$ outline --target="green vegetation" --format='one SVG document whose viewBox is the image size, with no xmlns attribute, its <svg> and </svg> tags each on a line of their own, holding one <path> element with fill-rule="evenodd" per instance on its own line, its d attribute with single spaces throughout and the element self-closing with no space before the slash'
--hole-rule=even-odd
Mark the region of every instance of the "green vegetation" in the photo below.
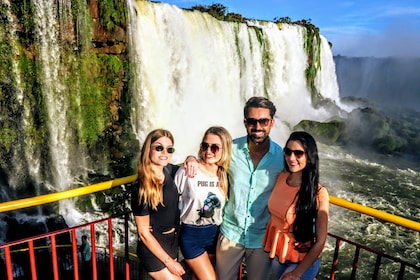
<svg viewBox="0 0 420 280">
<path fill-rule="evenodd" d="M 315 84 L 315 78 L 318 72 L 321 68 L 321 54 L 320 56 L 321 48 L 320 44 L 321 42 L 319 31 L 319 28 L 310 23 L 310 21 L 301 21 L 306 30 L 305 43 L 305 49 L 308 55 L 308 66 L 305 72 L 307 83 L 312 94 L 312 102 L 315 107 L 319 105 L 322 100 L 322 96 L 317 90 Z"/>
<path fill-rule="evenodd" d="M 317 138 L 323 142 L 329 144 L 336 144 L 345 142 L 348 137 L 345 132 L 345 125 L 344 121 L 338 121 L 336 120 L 324 123 L 310 120 L 304 120 L 294 127 L 294 130 L 298 130 L 302 129 L 312 134 Z"/>
<path fill-rule="evenodd" d="M 16 132 L 14 129 L 7 128 L 3 127 L 1 127 L 0 134 L 0 145 L 2 146 L 8 151 L 11 149 L 11 145 L 15 142 L 17 137 Z"/>
<path fill-rule="evenodd" d="M 312 24 L 310 19 L 306 20 L 304 19 L 296 21 L 292 21 L 290 17 L 277 17 L 273 20 L 281 29 L 281 24 L 293 24 L 303 26 L 305 29 L 305 42 L 304 47 L 307 53 L 308 57 L 307 61 L 308 65 L 305 71 L 305 75 L 308 87 L 312 95 L 312 102 L 315 107 L 321 106 L 324 101 L 321 94 L 318 91 L 315 85 L 315 79 L 318 72 L 321 68 L 321 58 L 320 53 L 321 49 L 320 45 L 321 41 L 320 37 L 319 28 Z M 208 13 L 219 20 L 245 23 L 247 19 L 240 14 L 228 13 L 228 8 L 219 3 L 217 3 L 210 5 L 196 5 L 190 9 Z M 256 30 L 257 38 L 262 46 L 264 40 L 262 31 L 258 32 L 259 28 L 253 28 Z M 269 58 L 264 51 L 263 64 L 268 65 Z"/>
<path fill-rule="evenodd" d="M 33 37 L 35 33 L 33 31 L 33 27 L 35 26 L 34 21 L 34 6 L 33 1 L 29 0 L 20 0 L 18 1 L 11 1 L 11 9 L 12 13 L 16 15 L 16 19 L 17 18 L 22 29 L 21 32 L 22 36 L 19 38 L 23 44 L 29 44 L 33 41 Z"/>
<path fill-rule="evenodd" d="M 8 41 L 0 37 L 0 81 L 3 83 L 7 82 L 11 82 L 12 78 L 10 74 L 12 70 L 12 47 Z M 1 28 L 0 31 L 1 33 Z"/>
<path fill-rule="evenodd" d="M 25 95 L 23 106 L 27 112 L 31 112 L 28 116 L 28 124 L 25 128 L 26 131 L 24 133 L 26 138 L 31 139 L 32 144 L 37 145 L 43 145 L 47 137 L 47 107 L 44 101 L 44 98 L 41 91 L 41 86 L 38 80 L 38 73 L 39 63 L 31 59 L 24 54 L 22 54 L 19 63 L 19 70 L 21 74 L 21 83 L 22 89 Z"/>
<path fill-rule="evenodd" d="M 312 94 L 312 104 L 316 107 L 320 106 L 323 100 L 322 96 L 317 90 L 315 84 L 315 78 L 318 72 L 321 68 L 321 58 L 320 53 L 321 49 L 320 45 L 321 41 L 320 37 L 319 28 L 311 23 L 311 19 L 305 20 L 293 21 L 288 17 L 274 17 L 274 22 L 279 24 L 294 24 L 299 25 L 305 27 L 305 42 L 304 47 L 308 55 L 308 65 L 305 71 L 306 80 L 309 89 Z"/>
<path fill-rule="evenodd" d="M 78 0 L 76 1 L 72 1 L 72 14 L 75 21 L 77 25 L 77 41 L 78 47 L 80 52 L 87 51 L 91 48 L 92 36 L 91 27 L 92 29 L 92 19 L 86 6 L 86 0 Z"/>
<path fill-rule="evenodd" d="M 228 8 L 223 5 L 219 3 L 214 3 L 216 4 L 208 5 L 199 5 L 193 6 L 192 5 L 191 10 L 196 10 L 202 12 L 208 13 L 214 17 L 219 20 L 234 22 L 241 22 L 245 24 L 246 20 L 242 15 L 234 13 L 228 13 Z"/>
<path fill-rule="evenodd" d="M 326 144 L 345 145 L 353 145 L 370 149 L 382 154 L 406 153 L 415 156 L 420 156 L 420 129 L 417 124 L 420 117 L 418 113 L 414 112 L 408 112 L 403 115 L 399 115 L 395 117 L 391 117 L 376 109 L 368 108 L 354 110 L 346 119 L 333 120 L 328 122 L 320 122 L 308 120 L 304 120 L 294 127 L 294 131 L 302 129 L 307 131 Z"/>
<path fill-rule="evenodd" d="M 98 0 L 99 16 L 101 25 L 105 27 L 109 30 L 115 30 L 118 26 L 122 26 L 126 25 L 127 18 L 126 9 L 126 5 L 125 1 L 117 0 Z"/>
<path fill-rule="evenodd" d="M 80 116 L 82 126 L 78 122 L 78 118 L 71 118 L 72 125 L 78 133 L 79 141 L 86 146 L 91 147 L 103 136 L 106 125 L 111 122 L 111 115 L 109 105 L 113 89 L 121 82 L 121 78 L 124 72 L 123 63 L 120 58 L 114 55 L 86 53 L 79 57 L 79 63 L 76 76 L 68 75 L 67 85 L 70 91 L 71 101 L 71 109 L 68 115 L 75 116 Z"/>
<path fill-rule="evenodd" d="M 358 109 L 354 110 L 348 117 L 345 122 L 345 131 L 349 138 L 345 143 L 374 149 L 376 152 L 384 154 L 407 153 L 416 156 L 420 156 L 420 129 L 417 124 L 420 118 L 419 113 L 415 112 L 408 112 L 402 115 L 390 116 L 393 114 L 388 114 L 376 109 L 368 107 L 369 108 Z"/>
</svg>

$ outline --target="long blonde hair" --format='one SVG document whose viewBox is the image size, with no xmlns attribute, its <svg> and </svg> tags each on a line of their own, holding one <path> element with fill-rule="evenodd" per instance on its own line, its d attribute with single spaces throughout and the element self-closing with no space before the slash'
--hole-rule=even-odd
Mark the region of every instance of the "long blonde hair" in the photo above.
<svg viewBox="0 0 420 280">
<path fill-rule="evenodd" d="M 162 204 L 163 206 L 163 192 L 162 194 L 163 183 L 161 182 L 161 178 L 159 178 L 159 174 L 156 174 L 152 167 L 152 163 L 150 157 L 151 149 L 151 145 L 161 137 L 168 137 L 174 145 L 174 139 L 172 134 L 167 130 L 161 129 L 157 129 L 152 131 L 148 134 L 144 143 L 141 150 L 140 158 L 138 164 L 139 192 L 139 203 L 143 203 L 147 204 L 153 208 L 151 209 L 157 210 L 157 205 Z"/>
<path fill-rule="evenodd" d="M 220 160 L 217 163 L 218 167 L 217 174 L 219 182 L 219 185 L 223 192 L 226 198 L 228 198 L 228 180 L 227 173 L 230 163 L 232 151 L 232 139 L 230 134 L 224 127 L 218 126 L 213 126 L 208 128 L 205 133 L 202 139 L 202 143 L 204 141 L 207 135 L 212 134 L 216 135 L 220 138 L 222 143 L 221 156 Z M 199 159 L 203 160 L 201 151 L 201 147 L 197 155 Z"/>
</svg>

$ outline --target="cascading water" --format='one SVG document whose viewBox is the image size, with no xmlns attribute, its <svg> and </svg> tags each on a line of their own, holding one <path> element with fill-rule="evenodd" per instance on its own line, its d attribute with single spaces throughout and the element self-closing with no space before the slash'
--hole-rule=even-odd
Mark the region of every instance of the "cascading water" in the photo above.
<svg viewBox="0 0 420 280">
<path fill-rule="evenodd" d="M 47 101 L 48 107 L 48 121 L 50 137 L 50 142 L 52 178 L 51 179 L 52 187 L 58 190 L 63 190 L 71 184 L 71 179 L 67 165 L 69 158 L 69 149 L 67 145 L 69 136 L 66 128 L 67 120 L 66 109 L 68 105 L 65 94 L 65 88 L 62 82 L 60 71 L 63 67 L 59 62 L 62 61 L 59 40 L 59 25 L 56 14 L 58 2 L 50 3 L 50 1 L 37 0 L 33 2 L 36 6 L 35 11 L 35 29 L 40 43 L 39 48 L 40 63 L 42 67 L 42 90 Z"/>
<path fill-rule="evenodd" d="M 131 58 L 135 63 L 136 80 L 132 84 L 135 115 L 132 119 L 134 130 L 141 142 L 147 132 L 158 127 L 163 127 L 173 131 L 177 150 L 175 161 L 182 161 L 187 154 L 195 154 L 202 133 L 211 125 L 223 125 L 236 137 L 244 133 L 242 122 L 244 102 L 253 95 L 267 95 L 276 105 L 278 110 L 276 127 L 273 132 L 273 138 L 281 143 L 288 134 L 289 129 L 303 119 L 310 119 L 323 121 L 330 117 L 330 113 L 324 108 L 314 109 L 304 74 L 307 66 L 308 56 L 304 48 L 305 35 L 303 27 L 295 25 L 278 25 L 268 22 L 231 23 L 219 21 L 208 14 L 195 11 L 185 11 L 167 4 L 144 1 L 132 1 L 131 6 L 132 27 Z M 338 100 L 338 91 L 331 51 L 325 39 L 321 36 L 322 67 L 316 81 L 319 92 L 334 101 Z"/>
<path fill-rule="evenodd" d="M 20 151 L 21 150 L 17 149 L 13 152 L 13 159 L 11 163 L 17 174 L 22 174 L 26 172 L 26 168 L 31 177 L 36 178 L 40 168 L 36 155 L 36 150 L 31 139 L 27 139 L 26 143 L 22 143 L 25 161 L 22 161 Z M 16 101 L 22 112 L 21 116 L 22 120 L 21 122 L 24 130 L 28 129 L 28 124 L 31 117 L 30 113 L 25 104 L 23 93 L 23 89 L 21 86 L 20 72 L 17 61 L 13 61 L 12 67 L 13 71 L 11 77 L 15 80 L 16 86 Z M 8 22 L 10 22 L 10 27 L 6 34 L 6 38 L 11 44 L 13 54 L 17 56 L 19 53 L 18 47 L 15 42 L 16 38 L 15 35 L 17 31 L 17 24 L 15 19 L 10 12 L 10 7 L 11 3 L 7 0 L 5 0 L 4 5 L 9 8 L 6 9 Z M 5 187 L 2 187 L 1 197 L 5 197 L 8 201 L 11 199 L 10 194 Z M 21 179 L 21 175 L 20 176 L 12 177 L 9 183 L 12 185 L 18 185 Z M 27 162 L 27 165 L 22 164 L 23 162 Z"/>
<path fill-rule="evenodd" d="M 283 145 L 292 127 L 304 119 L 324 121 L 335 115 L 324 107 L 314 108 L 305 75 L 308 58 L 305 48 L 305 28 L 295 25 L 279 25 L 268 22 L 250 21 L 246 23 L 231 23 L 219 21 L 204 12 L 182 10 L 170 5 L 145 1 L 131 1 L 129 5 L 131 22 L 128 27 L 130 64 L 132 68 L 130 79 L 130 103 L 131 127 L 141 145 L 148 131 L 158 127 L 166 128 L 174 132 L 176 151 L 173 163 L 182 162 L 187 154 L 196 154 L 202 133 L 211 125 L 224 125 L 234 137 L 244 135 L 242 108 L 246 100 L 253 95 L 266 95 L 277 105 L 276 123 L 272 133 L 273 139 Z M 71 42 L 80 38 L 64 38 L 63 30 L 79 29 L 71 25 L 70 1 L 46 1 L 34 0 L 36 40 L 34 44 L 41 71 L 41 88 L 40 99 L 46 99 L 45 106 L 48 118 L 45 122 L 45 134 L 36 136 L 45 141 L 48 148 L 46 152 L 40 148 L 39 139 L 35 139 L 26 133 L 34 127 L 33 104 L 19 89 L 19 77 L 23 77 L 18 67 L 14 68 L 16 100 L 20 113 L 16 117 L 21 129 L 19 134 L 23 140 L 16 143 L 11 167 L 7 169 L 10 188 L 17 189 L 23 177 L 55 191 L 67 189 L 77 181 L 76 177 L 83 178 L 88 169 L 103 174 L 106 168 L 96 168 L 100 161 L 92 163 L 87 152 L 79 146 L 76 128 L 70 128 L 70 119 L 83 126 L 78 111 L 69 116 L 69 99 L 73 97 L 81 108 L 80 92 L 70 97 L 64 81 L 75 73 L 68 73 L 69 65 L 68 53 L 63 55 L 62 39 Z M 418 168 L 406 167 L 396 164 L 389 168 L 392 159 L 387 157 L 381 164 L 356 156 L 341 149 L 320 144 L 320 154 L 322 165 L 322 179 L 332 195 L 369 202 L 378 201 L 373 206 L 402 215 L 420 217 L 416 205 L 419 183 Z M 348 215 L 334 210 L 331 216 L 331 229 L 343 235 L 363 236 L 368 243 L 377 246 L 384 244 L 392 251 L 396 252 L 411 242 L 416 247 L 407 249 L 408 254 L 418 261 L 418 234 L 395 231 L 400 236 L 398 245 L 380 238 L 391 239 L 390 227 L 369 221 L 360 221 L 353 214 Z M 335 67 L 327 40 L 320 36 L 320 68 L 314 80 L 317 91 L 325 98 L 340 106 Z M 78 210 L 70 201 L 70 205 L 60 205 L 60 211 L 70 226 L 80 221 Z M 11 27 L 7 40 L 14 41 L 14 31 Z M 384 188 L 385 183 L 397 189 Z M 347 228 L 341 225 L 345 220 Z M 375 195 L 380 199 L 371 199 Z M 12 5 L 6 0 L 6 5 Z"/>
<path fill-rule="evenodd" d="M 182 162 L 187 154 L 196 154 L 201 135 L 209 125 L 223 125 L 236 137 L 245 133 L 242 121 L 244 103 L 251 95 L 266 95 L 276 104 L 278 111 L 272 137 L 283 145 L 292 127 L 304 119 L 324 121 L 335 115 L 326 108 L 314 109 L 304 74 L 307 64 L 307 54 L 303 48 L 305 39 L 302 27 L 286 25 L 278 26 L 272 23 L 253 21 L 247 24 L 220 22 L 209 15 L 193 11 L 185 11 L 164 3 L 151 3 L 147 1 L 131 2 L 131 60 L 135 62 L 133 81 L 133 129 L 141 143 L 148 132 L 157 127 L 167 128 L 174 133 L 176 152 L 175 163 Z M 393 160 L 382 160 L 381 164 L 361 158 L 337 147 L 329 147 L 320 143 L 320 148 L 322 183 L 326 185 L 331 194 L 351 200 L 357 196 L 362 201 L 372 201 L 372 193 L 381 198 L 377 203 L 368 205 L 406 216 L 418 216 L 419 212 L 409 213 L 402 207 L 395 212 L 389 201 L 395 202 L 388 193 L 384 193 L 383 180 L 389 183 L 390 188 L 398 186 L 401 182 L 390 179 L 389 174 Z M 345 213 L 332 207 L 330 228 L 336 233 L 358 239 L 365 243 L 392 253 L 400 245 L 403 249 L 416 238 L 416 233 L 367 219 L 357 219 L 353 213 Z M 315 79 L 316 89 L 324 98 L 328 98 L 345 111 L 353 110 L 352 105 L 344 105 L 340 103 L 334 62 L 328 41 L 321 36 L 321 67 Z M 418 171 L 401 167 L 396 177 L 407 179 L 409 185 L 418 184 Z M 417 189 L 409 186 L 412 192 L 404 200 L 403 205 L 414 205 Z M 355 186 L 373 192 L 361 197 L 354 193 Z M 418 256 L 418 249 L 405 249 L 408 256 Z M 398 246 L 391 237 L 393 231 L 400 235 Z M 325 254 L 333 255 L 332 245 L 328 243 Z M 323 274 L 330 269 L 331 263 L 323 263 Z M 389 278 L 393 273 L 385 270 L 382 274 Z M 370 180 L 365 177 L 372 177 L 371 173 L 379 175 Z M 353 174 L 352 169 L 360 171 Z M 370 170 L 366 174 L 361 170 Z"/>
<path fill-rule="evenodd" d="M 51 176 L 45 183 L 51 190 L 58 191 L 66 190 L 73 183 L 73 179 L 70 168 L 70 156 L 71 140 L 72 134 L 68 122 L 67 109 L 69 106 L 68 96 L 66 94 L 66 88 L 62 81 L 65 76 L 63 72 L 65 65 L 61 62 L 65 60 L 61 56 L 63 52 L 60 48 L 61 40 L 61 32 L 60 28 L 65 29 L 72 22 L 70 9 L 72 5 L 67 1 L 58 1 L 53 3 L 43 0 L 35 0 L 35 28 L 39 43 L 39 53 L 41 68 L 42 82 L 41 86 L 43 93 L 48 105 L 47 109 L 48 119 L 49 143 Z M 75 208 L 72 202 L 68 200 L 60 201 L 60 214 L 65 216 L 68 224 L 76 224 L 82 216 Z M 57 18 L 57 12 L 61 15 Z M 83 162 L 83 156 L 79 159 Z"/>
</svg>

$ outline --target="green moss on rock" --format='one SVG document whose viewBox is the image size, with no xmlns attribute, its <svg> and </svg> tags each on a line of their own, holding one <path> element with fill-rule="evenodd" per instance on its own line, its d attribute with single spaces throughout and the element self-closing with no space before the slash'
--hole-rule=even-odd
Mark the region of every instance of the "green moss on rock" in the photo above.
<svg viewBox="0 0 420 280">
<path fill-rule="evenodd" d="M 335 144 L 345 142 L 348 137 L 345 133 L 345 123 L 342 121 L 338 121 L 336 120 L 328 122 L 320 122 L 309 120 L 302 120 L 299 124 L 294 127 L 294 130 L 302 129 L 310 133 L 316 138 L 321 141 L 328 144 Z"/>
</svg>

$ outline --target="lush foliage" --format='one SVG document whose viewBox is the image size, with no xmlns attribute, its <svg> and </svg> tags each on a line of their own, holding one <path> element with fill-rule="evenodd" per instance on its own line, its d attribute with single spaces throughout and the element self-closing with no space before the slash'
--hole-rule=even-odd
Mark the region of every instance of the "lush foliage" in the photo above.
<svg viewBox="0 0 420 280">
<path fill-rule="evenodd" d="M 242 15 L 234 13 L 228 13 L 228 8 L 223 5 L 219 3 L 214 3 L 216 4 L 208 5 L 200 5 L 192 6 L 191 10 L 197 10 L 201 12 L 205 12 L 208 13 L 217 19 L 220 20 L 235 22 L 245 22 L 246 20 Z"/>
<path fill-rule="evenodd" d="M 98 3 L 100 18 L 101 25 L 105 27 L 109 30 L 114 30 L 116 27 L 121 26 L 126 24 L 127 18 L 126 9 L 126 5 L 125 1 L 119 0 L 99 0 Z"/>
<path fill-rule="evenodd" d="M 302 120 L 298 125 L 293 128 L 296 130 L 302 129 L 316 136 L 320 140 L 325 143 L 331 144 L 342 143 L 346 141 L 348 136 L 345 132 L 345 123 L 342 121 L 335 120 L 328 122 L 322 123 L 324 122 L 320 122 L 309 120 Z"/>
<path fill-rule="evenodd" d="M 353 145 L 374 150 L 379 153 L 386 154 L 404 153 L 416 156 L 420 156 L 420 129 L 417 124 L 420 117 L 419 113 L 413 112 L 408 112 L 391 117 L 392 114 L 385 114 L 379 110 L 368 107 L 369 108 L 358 109 L 354 110 L 346 119 L 335 120 L 328 122 L 320 122 L 308 120 L 304 120 L 292 129 L 302 129 L 311 133 L 324 143 L 342 145 Z"/>
</svg>

